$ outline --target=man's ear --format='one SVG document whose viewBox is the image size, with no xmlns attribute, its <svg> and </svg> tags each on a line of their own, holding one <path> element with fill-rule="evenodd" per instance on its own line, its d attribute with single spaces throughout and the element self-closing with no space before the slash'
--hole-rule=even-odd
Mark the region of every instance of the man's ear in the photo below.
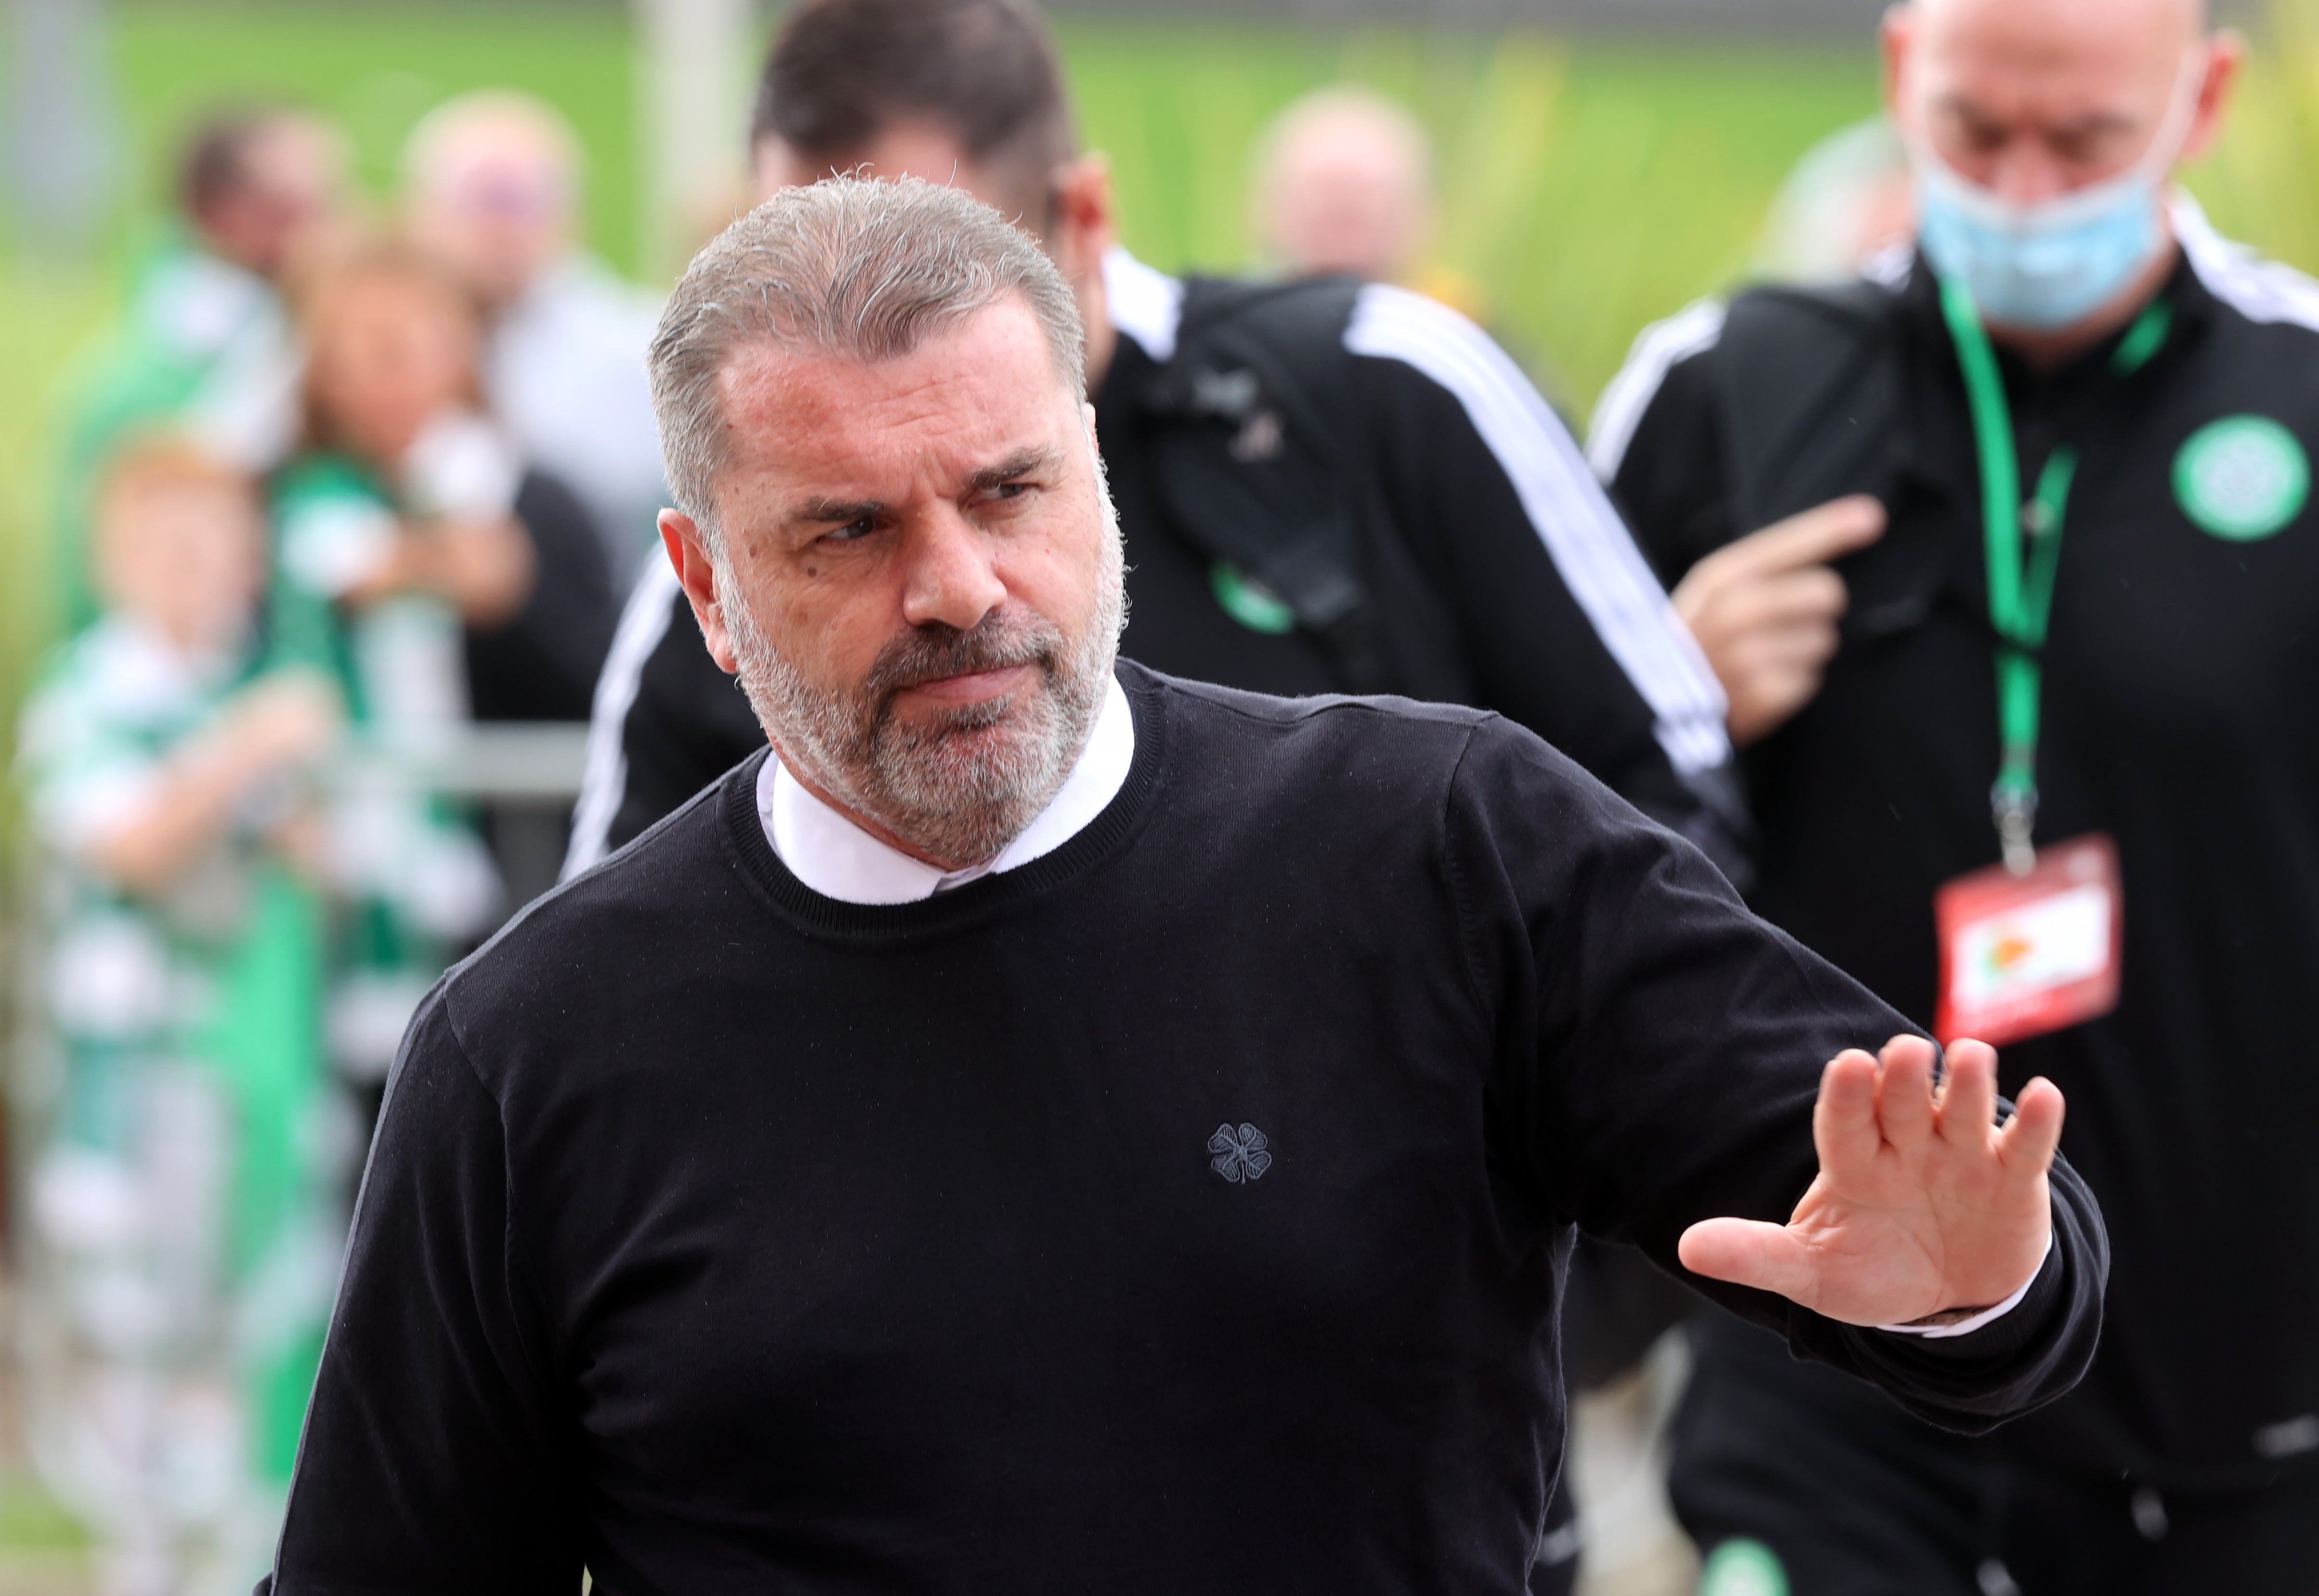
<svg viewBox="0 0 2319 1596">
<path fill-rule="evenodd" d="M 658 527 L 666 554 L 684 591 L 708 652 L 722 670 L 730 674 L 737 672 L 737 660 L 722 618 L 717 573 L 700 528 L 691 518 L 675 509 L 663 509 L 658 517 Z"/>
<path fill-rule="evenodd" d="M 2191 129 L 2179 158 L 2182 164 L 2197 160 L 2208 154 L 2224 130 L 2247 49 L 2245 36 L 2233 28 L 2218 31 L 2208 42 L 2209 59 Z"/>
<path fill-rule="evenodd" d="M 1098 268 L 1102 258 L 1117 239 L 1112 175 L 1106 156 L 1091 150 L 1075 158 L 1060 168 L 1055 180 L 1055 217 L 1050 251 L 1068 278 Z"/>
<path fill-rule="evenodd" d="M 754 140 L 751 147 L 751 175 L 754 203 L 762 203 L 784 189 L 804 181 L 810 181 L 814 174 L 808 170 L 800 172 L 801 162 L 785 140 L 770 133 Z"/>
<path fill-rule="evenodd" d="M 1906 140 L 1915 130 L 1908 127 L 1901 98 L 1902 80 L 1907 58 L 1915 37 L 1917 19 L 1911 6 L 1904 2 L 1891 5 L 1881 18 L 1879 33 L 1881 65 L 1882 96 L 1887 115 L 1896 131 Z"/>
</svg>

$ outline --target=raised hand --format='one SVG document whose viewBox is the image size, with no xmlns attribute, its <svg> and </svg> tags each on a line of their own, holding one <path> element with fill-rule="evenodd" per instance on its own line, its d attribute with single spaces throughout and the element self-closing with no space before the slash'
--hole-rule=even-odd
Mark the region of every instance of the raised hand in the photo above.
<svg viewBox="0 0 2319 1596">
<path fill-rule="evenodd" d="M 1983 1042 L 1960 1041 L 1950 1047 L 1941 1090 L 1934 1092 L 1935 1049 L 1921 1038 L 1900 1036 L 1877 1055 L 1847 1050 L 1826 1068 L 1813 1120 L 1820 1171 L 1784 1226 L 1727 1217 L 1690 1226 L 1678 1243 L 1682 1263 L 1701 1276 L 1780 1294 L 1830 1319 L 1862 1326 L 1902 1324 L 1954 1316 L 2001 1303 L 2034 1278 L 2047 1249 L 2052 1216 L 2047 1177 L 2063 1122 L 2062 1094 L 2042 1078 L 2024 1087 L 2010 1122 L 1996 1126 L 1996 1053 Z"/>
</svg>

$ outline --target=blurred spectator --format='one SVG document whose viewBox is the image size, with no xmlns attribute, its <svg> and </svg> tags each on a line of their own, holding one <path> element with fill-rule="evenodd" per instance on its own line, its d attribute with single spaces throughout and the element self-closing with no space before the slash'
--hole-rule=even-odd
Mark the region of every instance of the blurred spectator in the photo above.
<svg viewBox="0 0 2319 1596">
<path fill-rule="evenodd" d="M 1281 113 L 1261 142 L 1255 188 L 1255 225 L 1265 253 L 1295 275 L 1344 273 L 1376 281 L 1402 282 L 1415 266 L 1433 225 L 1432 153 L 1427 135 L 1412 113 L 1379 94 L 1357 86 L 1337 86 L 1307 95 Z"/>
<path fill-rule="evenodd" d="M 274 605 L 275 645 L 287 656 L 321 663 L 339 675 L 357 723 L 391 753 L 438 750 L 465 719 L 582 718 L 610 634 L 610 599 L 601 548 L 579 503 L 551 477 L 528 468 L 482 409 L 476 381 L 479 320 L 459 284 L 424 257 L 402 246 L 370 245 L 329 266 L 299 298 L 306 350 L 305 448 L 275 480 L 278 570 Z M 346 793 L 334 825 L 332 856 L 338 883 L 361 906 L 349 922 L 345 977 L 330 1004 L 333 1059 L 356 1080 L 381 1079 L 412 1006 L 453 955 L 492 922 L 500 897 L 492 872 L 465 818 L 388 772 Z"/>
<path fill-rule="evenodd" d="M 1340 274 L 1414 288 L 1479 320 L 1488 320 L 1485 296 L 1475 283 L 1427 261 L 1437 211 L 1432 144 L 1421 123 L 1402 105 L 1366 87 L 1341 86 L 1314 91 L 1293 104 L 1276 119 L 1260 141 L 1251 196 L 1253 230 L 1267 261 L 1294 277 Z"/>
<path fill-rule="evenodd" d="M 1768 278 L 1802 283 L 1836 283 L 1852 279 L 1883 255 L 1908 248 L 1915 232 L 1914 187 L 1905 146 L 1881 115 L 1839 131 L 1819 140 L 1800 159 L 1774 198 L 1759 244 L 1759 266 Z"/>
<path fill-rule="evenodd" d="M 94 483 L 120 441 L 144 428 L 167 422 L 194 436 L 219 457 L 255 473 L 277 464 L 295 438 L 296 358 L 280 290 L 291 270 L 344 215 L 346 149 L 335 128 L 309 114 L 280 108 L 221 113 L 196 127 L 182 155 L 177 185 L 178 224 L 137 271 L 122 320 L 73 402 L 56 530 L 55 568 L 68 629 L 86 625 L 96 609 L 86 564 L 87 525 Z"/>
<path fill-rule="evenodd" d="M 308 779 L 339 725 L 337 694 L 311 672 L 251 672 L 265 546 L 259 500 L 246 479 L 184 443 L 149 441 L 131 446 L 106 475 L 94 507 L 98 619 L 63 648 L 26 705 L 20 754 L 34 831 L 51 860 L 49 956 L 40 984 L 62 1069 L 23 1105 L 46 1132 L 31 1181 L 26 1397 L 36 1458 L 53 1490 L 99 1532 L 107 1589 L 143 1592 L 247 1587 L 270 1546 L 333 1291 L 340 1235 L 321 1133 L 330 1103 L 319 1054 L 318 905 L 294 861 L 311 856 Z"/>
<path fill-rule="evenodd" d="M 484 91 L 438 106 L 412 133 L 404 155 L 407 219 L 413 240 L 456 274 L 485 309 L 489 333 L 479 375 L 492 409 L 526 455 L 565 481 L 588 506 L 602 536 L 612 575 L 624 585 L 655 539 L 655 517 L 664 500 L 660 451 L 645 378 L 644 355 L 656 322 L 656 305 L 573 244 L 581 178 L 581 148 L 573 131 L 551 106 L 511 91 Z"/>
<path fill-rule="evenodd" d="M 460 624 L 465 647 L 426 669 L 365 684 L 365 714 L 385 724 L 438 714 L 486 720 L 584 719 L 611 627 L 611 590 L 600 546 L 584 508 L 555 475 L 532 466 L 483 403 L 478 379 L 480 322 L 459 285 L 421 256 L 397 246 L 370 246 L 326 269 L 300 303 L 306 347 L 305 449 L 281 477 L 282 555 L 288 583 L 362 614 L 400 596 L 422 596 Z M 334 507 L 325 517 L 309 512 L 313 502 Z"/>
</svg>

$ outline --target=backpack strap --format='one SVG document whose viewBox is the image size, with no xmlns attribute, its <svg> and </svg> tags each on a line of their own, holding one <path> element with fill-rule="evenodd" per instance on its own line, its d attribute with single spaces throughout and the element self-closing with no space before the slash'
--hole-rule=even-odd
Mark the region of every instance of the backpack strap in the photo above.
<svg viewBox="0 0 2319 1596">
<path fill-rule="evenodd" d="M 1413 685 L 1395 658 L 1374 586 L 1376 527 L 1370 474 L 1358 453 L 1359 418 L 1354 408 L 1354 367 L 1343 340 L 1361 284 L 1349 277 L 1259 284 L 1196 277 L 1187 280 L 1176 354 L 1148 383 L 1140 406 L 1152 427 L 1158 492 L 1177 533 L 1215 563 L 1220 602 L 1227 584 L 1256 583 L 1254 604 L 1277 603 L 1286 622 L 1320 643 L 1340 688 L 1352 692 L 1412 691 Z M 1234 608 L 1248 625 L 1262 622 Z"/>
<path fill-rule="evenodd" d="M 1759 287 L 1738 295 L 1729 307 L 1720 342 L 1719 396 L 1737 527 L 1750 532 L 1839 496 L 1879 488 L 1903 402 L 1892 291 L 1871 281 L 1822 288 Z"/>
</svg>

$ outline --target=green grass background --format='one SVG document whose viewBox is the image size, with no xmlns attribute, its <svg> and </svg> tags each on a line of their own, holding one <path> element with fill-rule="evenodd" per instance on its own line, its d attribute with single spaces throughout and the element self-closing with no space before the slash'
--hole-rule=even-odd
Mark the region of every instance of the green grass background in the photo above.
<svg viewBox="0 0 2319 1596">
<path fill-rule="evenodd" d="M 1868 49 L 1654 45 L 1396 28 L 1317 31 L 1281 23 L 1065 22 L 1061 28 L 1087 140 L 1113 159 L 1127 243 L 1164 267 L 1235 268 L 1249 260 L 1243 194 L 1251 144 L 1268 117 L 1306 88 L 1351 77 L 1403 97 L 1436 131 L 1445 176 L 1440 260 L 1484 287 L 1496 324 L 1582 408 L 1609 377 L 1638 326 L 1739 273 L 1762 210 L 1787 167 L 1816 137 L 1873 109 L 1873 65 Z M 177 136 L 201 109 L 235 96 L 287 95 L 333 113 L 352 134 L 365 187 L 378 199 L 391 193 L 397 149 L 415 120 L 449 94 L 492 83 L 526 87 L 564 108 L 582 131 L 591 164 L 586 228 L 591 245 L 625 270 L 639 259 L 636 71 L 632 35 L 618 8 L 131 6 L 118 11 L 110 51 L 128 161 L 124 216 L 95 264 L 41 267 L 7 245 L 0 216 L 0 707 L 12 703 L 28 661 L 45 643 L 47 581 L 37 567 L 59 392 L 116 300 L 126 263 L 152 234 Z"/>
<path fill-rule="evenodd" d="M 1430 31 L 1407 26 L 1322 30 L 1277 23 L 1066 21 L 1061 28 L 1087 140 L 1114 160 L 1126 242 L 1155 265 L 1230 268 L 1248 262 L 1244 185 L 1250 146 L 1266 119 L 1302 91 L 1339 78 L 1365 81 L 1404 99 L 1432 129 L 1440 146 L 1444 196 L 1439 261 L 1483 287 L 1493 323 L 1583 414 L 1642 325 L 1745 275 L 1756 227 L 1782 175 L 1812 140 L 1874 110 L 1872 44 L 1782 45 Z M 46 582 L 37 567 L 59 392 L 115 302 L 126 263 L 151 235 L 177 136 L 202 108 L 240 96 L 289 96 L 332 113 L 352 134 L 365 189 L 381 200 L 391 191 L 398 147 L 416 119 L 450 93 L 489 84 L 518 85 L 559 104 L 582 130 L 591 165 L 586 228 L 594 248 L 630 271 L 639 257 L 636 63 L 626 13 L 616 7 L 134 5 L 118 10 L 109 52 L 127 154 L 126 205 L 97 260 L 63 266 L 24 259 L 0 213 L 0 719 L 44 634 Z M 2226 228 L 2301 265 L 2319 264 L 2319 56 L 2311 25 L 2319 0 L 2283 0 L 2271 44 L 2259 49 L 2240 123 L 2197 183 Z"/>
</svg>

